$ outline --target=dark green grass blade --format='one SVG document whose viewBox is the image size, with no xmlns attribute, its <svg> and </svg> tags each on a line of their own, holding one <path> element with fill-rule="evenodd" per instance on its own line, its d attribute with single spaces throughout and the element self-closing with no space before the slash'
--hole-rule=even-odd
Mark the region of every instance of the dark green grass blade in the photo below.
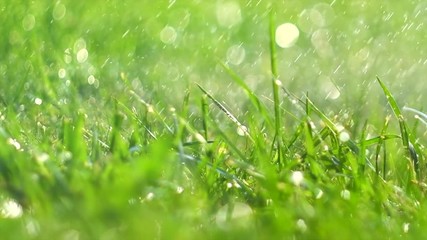
<svg viewBox="0 0 427 240">
<path fill-rule="evenodd" d="M 386 120 L 382 129 L 380 137 L 378 137 L 378 141 L 376 149 L 375 158 L 375 163 L 376 173 L 379 177 L 379 156 L 381 148 L 381 146 L 384 146 L 385 149 L 385 142 L 384 144 L 385 137 L 385 133 L 388 128 L 389 122 L 389 118 L 386 118 Z M 383 171 L 385 171 L 386 171 L 386 156 L 384 156 L 384 161 L 383 166 L 384 164 Z M 384 172 L 383 177 L 385 180 L 385 172 Z M 384 148 L 384 153 L 386 153 L 386 151 Z"/>
<path fill-rule="evenodd" d="M 366 148 L 362 143 L 360 147 L 360 152 L 358 156 L 359 164 L 359 177 L 361 178 L 365 174 L 366 156 Z M 367 128 L 367 121 L 365 121 L 362 132 L 360 140 L 362 141 L 365 139 Z"/>
<path fill-rule="evenodd" d="M 405 148 L 407 149 L 408 155 L 412 161 L 412 166 L 414 171 L 415 177 L 418 170 L 418 158 L 413 146 L 411 142 L 416 142 L 414 138 L 409 134 L 407 125 L 402 114 L 400 109 L 395 99 L 391 93 L 382 81 L 377 77 L 377 80 L 381 87 L 393 112 L 399 122 L 399 125 L 401 134 L 402 142 Z M 411 141 L 410 140 L 411 137 Z"/>
</svg>

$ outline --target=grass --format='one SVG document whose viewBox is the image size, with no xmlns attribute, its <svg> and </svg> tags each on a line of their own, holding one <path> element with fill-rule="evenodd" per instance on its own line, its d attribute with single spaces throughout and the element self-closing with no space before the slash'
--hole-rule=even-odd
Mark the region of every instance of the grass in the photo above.
<svg viewBox="0 0 427 240">
<path fill-rule="evenodd" d="M 104 5 L 65 2 L 32 4 L 28 7 L 25 2 L 0 4 L 2 28 L 0 70 L 0 84 L 6 88 L 0 93 L 0 232 L 3 239 L 195 239 L 199 238 L 254 239 L 345 239 L 422 238 L 427 224 L 426 203 L 424 127 L 406 113 L 415 113 L 422 120 L 422 112 L 402 105 L 417 106 L 412 96 L 392 93 L 396 86 L 386 68 L 369 59 L 371 70 L 362 75 L 354 72 L 353 65 L 341 65 L 343 54 L 330 59 L 319 50 L 319 65 L 294 60 L 298 53 L 294 48 L 312 50 L 302 38 L 301 45 L 281 52 L 274 43 L 276 22 L 284 20 L 282 15 L 297 16 L 293 11 L 326 6 L 292 2 L 288 10 L 278 3 L 273 7 L 265 2 L 255 6 L 240 4 L 245 19 L 252 15 L 255 23 L 240 22 L 240 28 L 230 27 L 225 31 L 212 28 L 211 4 L 150 3 L 158 15 L 135 3 L 110 1 Z M 338 77 L 335 84 L 341 94 L 337 104 L 320 96 L 321 83 L 315 83 L 317 68 L 329 73 L 333 64 L 334 76 L 369 78 L 370 83 L 341 85 Z M 246 61 L 255 60 L 253 65 L 241 66 L 219 56 L 227 50 L 229 43 L 241 37 L 246 41 Z M 180 43 L 159 43 L 158 35 L 170 24 L 182 38 Z M 403 10 L 422 7 L 421 2 L 412 6 L 381 6 L 400 16 Z M 336 4 L 335 18 L 341 18 L 340 10 L 349 8 L 344 3 Z M 257 87 L 249 80 L 255 73 L 265 86 Z M 366 46 L 355 38 L 353 43 L 364 51 Z M 391 18 L 390 25 L 400 26 L 400 19 Z M 377 95 L 364 93 L 364 87 L 371 87 Z M 352 6 L 347 14 L 357 15 L 357 6 Z M 299 85 L 305 78 L 307 82 L 300 96 Z M 374 23 L 374 11 L 364 17 Z M 405 74 L 417 74 L 421 65 Z M 251 30 L 270 34 L 250 35 Z M 377 65 L 380 78 L 372 73 Z M 185 23 L 188 13 L 194 20 Z M 201 42 L 198 47 L 187 40 Z M 377 3 L 366 2 L 373 8 Z M 360 33 L 363 39 L 370 34 Z M 402 60 L 399 66 L 410 63 Z M 333 25 L 339 33 L 340 25 Z"/>
</svg>

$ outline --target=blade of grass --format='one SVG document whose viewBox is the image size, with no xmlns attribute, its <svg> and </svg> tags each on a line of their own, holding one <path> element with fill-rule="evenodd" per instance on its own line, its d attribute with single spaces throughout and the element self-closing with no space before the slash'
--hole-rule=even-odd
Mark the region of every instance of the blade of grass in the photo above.
<svg viewBox="0 0 427 240">
<path fill-rule="evenodd" d="M 279 94 L 279 81 L 277 61 L 277 52 L 275 40 L 276 36 L 275 35 L 275 13 L 273 9 L 270 12 L 269 26 L 270 48 L 270 60 L 271 64 L 272 82 L 273 95 L 275 124 L 275 132 L 273 144 L 277 145 L 277 161 L 280 167 L 282 164 L 281 154 L 281 149 L 282 143 L 281 138 L 279 135 L 281 130 L 281 126 Z"/>
<path fill-rule="evenodd" d="M 244 81 L 243 79 L 224 63 L 222 61 L 218 61 L 218 62 L 223 68 L 235 83 L 241 87 L 249 98 L 254 107 L 261 113 L 269 125 L 272 125 L 271 119 L 265 108 L 264 104 L 262 103 L 258 97 L 249 87 Z"/>
<path fill-rule="evenodd" d="M 359 176 L 357 177 L 361 178 L 363 177 L 365 173 L 366 157 L 366 147 L 362 144 L 361 143 L 360 150 L 360 154 L 358 155 L 359 165 L 359 173 L 358 171 Z M 361 140 L 362 141 L 365 139 L 368 123 L 366 120 L 365 122 L 362 129 Z"/>
<path fill-rule="evenodd" d="M 202 87 L 198 84 L 196 83 L 197 85 L 206 96 L 211 99 L 218 108 L 226 114 L 226 115 L 232 122 L 236 124 L 239 129 L 243 131 L 248 138 L 253 142 L 255 142 L 254 141 L 246 127 L 241 123 L 238 120 L 232 113 L 228 110 L 217 100 L 209 93 Z"/>
<path fill-rule="evenodd" d="M 378 177 L 379 175 L 379 156 L 381 148 L 381 146 L 384 146 L 385 148 L 385 144 L 384 140 L 385 140 L 384 136 L 389 124 L 389 118 L 387 117 L 382 129 L 380 137 L 379 136 L 378 141 L 376 149 L 375 159 L 375 163 L 376 173 Z M 383 168 L 384 172 L 386 168 L 386 164 L 385 160 L 386 156 L 384 156 L 384 166 Z M 385 175 L 383 175 L 384 180 L 385 179 Z"/>
<path fill-rule="evenodd" d="M 208 109 L 208 105 L 206 99 L 206 95 L 203 95 L 201 99 L 202 118 L 203 133 L 204 133 L 203 135 L 205 139 L 208 139 L 208 127 L 207 123 L 208 119 L 208 114 L 209 110 Z"/>
<path fill-rule="evenodd" d="M 413 179 L 417 179 L 416 178 L 418 171 L 418 159 L 412 144 L 409 139 L 410 138 L 407 125 L 399 107 L 395 99 L 391 93 L 382 81 L 378 77 L 376 78 L 382 89 L 391 108 L 394 114 L 398 120 L 401 134 L 402 141 L 403 145 L 407 152 L 409 157 L 412 161 L 411 168 L 412 166 L 413 172 Z M 413 138 L 411 142 L 415 142 Z"/>
</svg>

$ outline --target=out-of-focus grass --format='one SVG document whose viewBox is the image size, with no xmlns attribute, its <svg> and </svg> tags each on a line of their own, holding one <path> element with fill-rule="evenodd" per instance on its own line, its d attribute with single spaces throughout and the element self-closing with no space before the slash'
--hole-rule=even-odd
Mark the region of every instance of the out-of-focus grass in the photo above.
<svg viewBox="0 0 427 240">
<path fill-rule="evenodd" d="M 258 2 L 146 1 L 38 2 L 5 0 L 0 5 L 0 162 L 0 232 L 3 239 L 117 239 L 164 238 L 168 239 L 209 238 L 306 238 L 324 239 L 422 237 L 425 226 L 425 170 L 424 127 L 418 125 L 409 113 L 400 111 L 403 105 L 422 109 L 424 86 L 420 80 L 425 70 L 425 50 L 422 45 L 426 6 L 423 1 L 395 3 L 364 1 L 317 3 L 307 1 L 285 2 Z M 273 41 L 276 24 L 292 22 L 301 30 L 296 46 L 280 50 Z"/>
</svg>

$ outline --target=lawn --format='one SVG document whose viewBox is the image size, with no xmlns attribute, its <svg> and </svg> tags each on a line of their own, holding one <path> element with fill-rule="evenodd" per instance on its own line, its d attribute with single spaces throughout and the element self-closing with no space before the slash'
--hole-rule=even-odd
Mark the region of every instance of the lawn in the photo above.
<svg viewBox="0 0 427 240">
<path fill-rule="evenodd" d="M 427 50 L 423 45 L 426 38 L 427 4 L 421 0 L 408 2 L 368 1 L 224 1 L 144 1 L 19 1 L 3 0 L 0 4 L 0 239 L 304 239 L 422 239 L 427 225 L 426 176 L 426 119 L 423 115 L 426 86 L 423 81 L 427 68 Z"/>
</svg>

